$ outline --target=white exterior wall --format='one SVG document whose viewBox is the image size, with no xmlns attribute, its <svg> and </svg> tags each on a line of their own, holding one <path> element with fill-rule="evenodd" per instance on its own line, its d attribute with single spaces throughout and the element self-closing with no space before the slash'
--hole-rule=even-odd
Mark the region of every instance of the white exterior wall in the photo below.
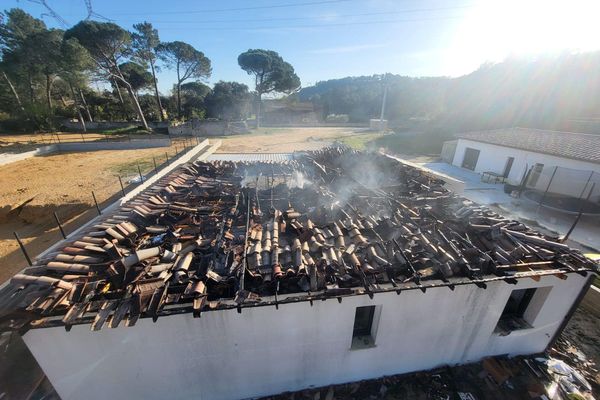
<svg viewBox="0 0 600 400">
<path fill-rule="evenodd" d="M 277 311 L 274 306 L 244 309 L 240 315 L 234 310 L 205 312 L 199 320 L 188 314 L 161 317 L 155 324 L 149 319 L 139 320 L 136 326 L 91 332 L 88 325 L 74 326 L 69 333 L 62 328 L 33 329 L 25 334 L 24 339 L 62 399 L 186 399 L 235 399 L 252 397 L 433 368 L 441 365 L 473 362 L 489 355 L 534 353 L 543 351 L 559 327 L 587 279 L 570 273 L 566 281 L 548 275 L 539 281 L 521 278 L 515 286 L 502 281 L 489 283 L 486 290 L 471 285 L 457 286 L 453 292 L 444 287 L 429 289 L 424 294 L 419 290 L 376 294 L 372 300 L 367 295 L 346 297 L 341 304 L 334 298 L 324 301 L 315 301 L 313 307 L 307 302 L 280 305 Z M 548 294 L 543 304 L 534 296 L 526 316 L 542 306 L 532 323 L 535 328 L 517 331 L 502 337 L 493 332 L 512 289 L 533 287 L 552 288 L 539 291 Z M 350 350 L 356 306 L 381 305 L 374 348 Z"/>
<path fill-rule="evenodd" d="M 466 147 L 481 150 L 475 171 L 479 173 L 489 171 L 499 173 L 503 173 L 508 157 L 515 157 L 512 168 L 508 177 L 508 181 L 514 184 L 519 184 L 527 169 L 537 163 L 543 164 L 546 176 L 541 175 L 537 185 L 545 189 L 554 166 L 587 171 L 593 171 L 600 174 L 600 164 L 569 159 L 501 146 L 463 139 L 459 139 L 452 164 L 456 166 L 462 166 Z M 575 173 L 573 179 L 563 176 L 552 183 L 553 192 L 579 196 L 589 175 L 585 174 Z M 551 168 L 549 172 L 545 170 Z"/>
</svg>

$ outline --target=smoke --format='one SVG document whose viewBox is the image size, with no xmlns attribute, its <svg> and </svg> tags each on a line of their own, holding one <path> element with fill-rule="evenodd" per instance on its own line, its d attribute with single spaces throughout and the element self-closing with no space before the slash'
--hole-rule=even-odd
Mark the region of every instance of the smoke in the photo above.
<svg viewBox="0 0 600 400">
<path fill-rule="evenodd" d="M 289 188 L 298 188 L 302 189 L 306 186 L 304 185 L 309 185 L 313 183 L 300 171 L 296 170 L 295 169 L 292 173 L 291 178 L 287 180 L 289 181 L 287 183 Z"/>
</svg>

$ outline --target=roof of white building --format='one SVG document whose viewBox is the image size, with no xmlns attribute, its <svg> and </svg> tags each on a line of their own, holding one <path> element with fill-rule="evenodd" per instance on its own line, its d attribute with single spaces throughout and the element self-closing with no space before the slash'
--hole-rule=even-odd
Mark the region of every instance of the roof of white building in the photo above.
<svg viewBox="0 0 600 400">
<path fill-rule="evenodd" d="M 600 163 L 600 135 L 545 130 L 515 127 L 514 128 L 462 133 L 457 135 L 458 138 L 470 140 L 546 154 L 573 159 L 596 163 Z"/>
</svg>

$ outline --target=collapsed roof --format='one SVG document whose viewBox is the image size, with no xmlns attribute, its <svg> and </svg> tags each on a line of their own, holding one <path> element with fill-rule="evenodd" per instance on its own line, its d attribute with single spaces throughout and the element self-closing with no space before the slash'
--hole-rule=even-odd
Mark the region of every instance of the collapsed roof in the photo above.
<svg viewBox="0 0 600 400">
<path fill-rule="evenodd" d="M 426 290 L 432 287 L 473 284 L 485 289 L 486 282 L 501 280 L 513 285 L 520 278 L 554 275 L 565 278 L 568 273 L 586 274 L 597 267 L 577 250 L 459 197 L 445 189 L 441 180 L 393 158 L 336 147 L 294 156 L 293 160 L 278 162 L 211 161 L 190 163 L 177 169 L 103 219 L 61 244 L 60 249 L 36 260 L 34 266 L 15 276 L 0 292 L 0 330 L 25 330 L 37 327 L 90 323 L 92 330 L 134 325 L 139 318 L 155 318 L 176 313 L 192 313 L 198 317 L 203 311 L 273 305 L 296 302 L 365 294 L 371 296 L 381 291 Z"/>
</svg>

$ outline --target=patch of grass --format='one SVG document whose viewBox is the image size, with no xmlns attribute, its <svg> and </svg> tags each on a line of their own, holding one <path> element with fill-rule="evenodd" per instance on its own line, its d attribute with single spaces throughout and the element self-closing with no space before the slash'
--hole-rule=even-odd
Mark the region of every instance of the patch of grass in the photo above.
<svg viewBox="0 0 600 400">
<path fill-rule="evenodd" d="M 355 135 L 341 136 L 335 140 L 357 150 L 366 150 L 364 149 L 375 147 L 375 142 L 385 135 L 381 133 L 360 133 Z"/>
<path fill-rule="evenodd" d="M 146 174 L 154 169 L 153 157 L 151 156 L 136 159 L 112 166 L 109 170 L 119 176 L 125 177 L 129 176 L 138 175 L 138 164 L 142 174 Z M 157 166 L 159 166 L 166 161 L 164 154 L 155 156 Z"/>
<path fill-rule="evenodd" d="M 93 129 L 89 129 L 88 132 L 104 134 L 112 135 L 135 134 L 149 134 L 150 132 L 146 130 L 135 125 L 130 125 L 130 126 L 112 129 L 103 129 L 105 130 L 99 129 L 95 130 Z"/>
</svg>

